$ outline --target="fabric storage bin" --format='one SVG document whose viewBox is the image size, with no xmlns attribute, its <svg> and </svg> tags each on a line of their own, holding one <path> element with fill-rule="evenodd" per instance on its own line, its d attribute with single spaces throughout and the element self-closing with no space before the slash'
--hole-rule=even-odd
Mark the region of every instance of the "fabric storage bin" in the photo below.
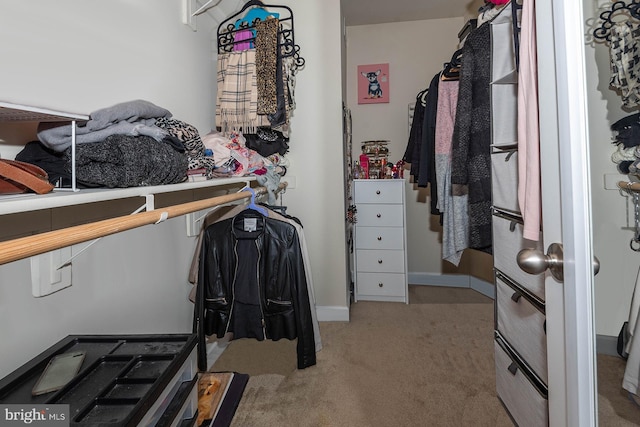
<svg viewBox="0 0 640 427">
<path fill-rule="evenodd" d="M 497 329 L 507 342 L 524 360 L 544 383 L 547 384 L 547 368 L 545 320 L 545 316 L 536 305 L 526 294 L 515 285 L 497 273 L 495 278 L 496 288 L 496 325 Z"/>
<path fill-rule="evenodd" d="M 496 385 L 497 393 L 512 418 L 519 427 L 540 427 L 549 425 L 548 408 L 548 402 L 545 391 L 541 391 L 534 381 L 530 378 L 526 369 L 517 361 L 515 356 L 509 352 L 508 348 L 498 335 L 495 342 Z"/>
<path fill-rule="evenodd" d="M 494 267 L 512 280 L 543 301 L 545 300 L 545 291 L 544 284 L 545 274 L 541 273 L 536 275 L 529 274 L 520 269 L 517 263 L 517 255 L 520 250 L 527 248 L 537 249 L 542 252 L 542 244 L 540 240 L 536 242 L 528 240 L 523 238 L 523 225 L 519 218 L 513 217 L 494 211 L 493 218 L 493 238 L 494 242 L 500 242 L 500 245 L 494 245 Z"/>
<path fill-rule="evenodd" d="M 510 14 L 499 13 L 491 22 L 491 37 L 500 40 L 500 49 L 495 48 L 494 44 L 492 44 L 492 62 L 491 77 L 493 83 L 511 83 L 515 84 L 517 81 L 517 76 L 514 52 L 513 33 L 513 24 Z"/>
<path fill-rule="evenodd" d="M 493 83 L 491 86 L 491 95 L 492 99 L 491 108 L 491 113 L 494 120 L 499 121 L 499 125 L 492 125 L 492 145 L 497 146 L 514 145 L 517 141 L 517 85 L 513 84 L 499 84 Z"/>
<path fill-rule="evenodd" d="M 491 154 L 492 174 L 492 201 L 494 207 L 503 210 L 520 213 L 520 209 L 518 201 L 518 158 L 517 147 L 510 148 L 512 149 L 498 150 Z"/>
</svg>

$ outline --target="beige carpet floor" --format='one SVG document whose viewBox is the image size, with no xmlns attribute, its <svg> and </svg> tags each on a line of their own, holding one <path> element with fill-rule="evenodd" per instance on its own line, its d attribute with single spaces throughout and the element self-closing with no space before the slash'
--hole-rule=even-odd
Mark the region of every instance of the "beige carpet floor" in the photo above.
<svg viewBox="0 0 640 427">
<path fill-rule="evenodd" d="M 296 369 L 296 341 L 277 341 L 233 340 L 213 367 L 212 371 L 232 371 L 246 373 L 251 376 L 233 421 L 233 427 L 343 427 L 479 426 L 496 427 L 513 425 L 496 396 L 493 338 L 493 301 L 469 289 L 410 286 L 410 304 L 361 301 L 351 306 L 351 322 L 320 322 L 320 328 L 324 349 L 317 354 L 317 365 L 303 370 Z M 613 380 L 611 386 L 600 392 L 612 393 L 612 397 L 600 398 L 600 409 L 606 411 L 606 419 L 601 415 L 601 426 L 640 426 L 640 411 L 619 388 L 620 380 Z M 621 379 L 620 366 L 621 358 L 606 357 L 597 361 L 612 368 L 598 368 L 604 373 L 601 382 L 618 374 Z"/>
</svg>

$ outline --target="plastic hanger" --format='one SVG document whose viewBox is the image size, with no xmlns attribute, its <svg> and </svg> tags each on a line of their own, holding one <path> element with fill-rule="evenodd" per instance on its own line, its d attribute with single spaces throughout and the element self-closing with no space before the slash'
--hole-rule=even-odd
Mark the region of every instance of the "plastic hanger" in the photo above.
<svg viewBox="0 0 640 427">
<path fill-rule="evenodd" d="M 264 216 L 268 216 L 267 210 L 263 207 L 256 205 L 255 200 L 255 190 L 252 188 L 247 186 L 242 190 L 244 191 L 248 191 L 251 193 L 251 197 L 250 202 L 247 206 L 248 209 L 250 209 L 254 210 L 258 212 Z"/>
<path fill-rule="evenodd" d="M 249 27 L 253 27 L 253 23 L 256 19 L 260 20 L 264 20 L 268 17 L 272 16 L 275 18 L 279 18 L 279 13 L 270 12 L 265 9 L 264 5 L 261 1 L 257 0 L 251 0 L 244 5 L 240 12 L 241 13 L 248 8 L 253 6 L 257 6 L 248 11 L 243 17 L 235 22 L 235 28 L 238 29 L 242 27 L 244 23 Z"/>
</svg>

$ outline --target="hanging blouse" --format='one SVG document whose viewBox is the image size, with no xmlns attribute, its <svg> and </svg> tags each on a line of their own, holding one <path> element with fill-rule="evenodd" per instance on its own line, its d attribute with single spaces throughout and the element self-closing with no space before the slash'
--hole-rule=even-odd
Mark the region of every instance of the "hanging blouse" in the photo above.
<svg viewBox="0 0 640 427">
<path fill-rule="evenodd" d="M 610 58 L 611 78 L 610 83 L 612 87 L 619 90 L 621 94 L 624 107 L 631 107 L 640 105 L 640 56 L 639 48 L 640 26 L 633 22 L 627 21 L 618 23 L 611 28 Z"/>
</svg>

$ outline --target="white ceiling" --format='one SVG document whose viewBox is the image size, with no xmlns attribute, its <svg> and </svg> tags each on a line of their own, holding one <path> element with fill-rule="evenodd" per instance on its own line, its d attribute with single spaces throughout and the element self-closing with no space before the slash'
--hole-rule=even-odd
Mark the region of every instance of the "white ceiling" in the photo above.
<svg viewBox="0 0 640 427">
<path fill-rule="evenodd" d="M 485 2 L 476 0 L 350 0 L 341 0 L 343 14 L 347 26 L 385 23 L 466 16 L 477 16 L 478 8 Z"/>
</svg>

